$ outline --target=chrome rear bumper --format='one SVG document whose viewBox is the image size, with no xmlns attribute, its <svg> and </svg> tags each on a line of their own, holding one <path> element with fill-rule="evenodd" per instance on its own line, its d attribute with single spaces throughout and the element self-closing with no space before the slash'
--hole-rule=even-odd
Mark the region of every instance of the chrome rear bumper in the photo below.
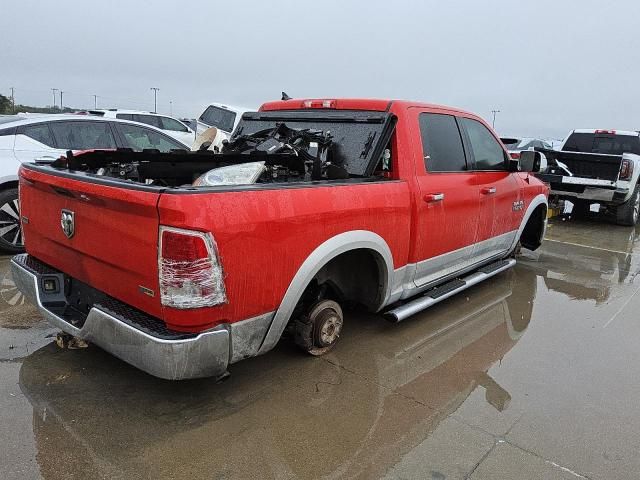
<svg viewBox="0 0 640 480">
<path fill-rule="evenodd" d="M 230 358 L 230 341 L 229 330 L 222 326 L 212 330 L 190 336 L 183 335 L 176 339 L 162 338 L 135 327 L 135 322 L 120 318 L 99 306 L 93 306 L 80 327 L 75 326 L 66 319 L 54 312 L 45 298 L 49 295 L 44 293 L 42 287 L 42 277 L 49 276 L 29 267 L 27 255 L 18 255 L 12 259 L 11 264 L 13 279 L 19 290 L 32 302 L 36 305 L 47 322 L 69 334 L 86 340 L 97 345 L 126 362 L 156 377 L 173 380 L 206 377 L 221 377 L 226 374 Z M 63 275 L 59 272 L 48 275 Z"/>
</svg>

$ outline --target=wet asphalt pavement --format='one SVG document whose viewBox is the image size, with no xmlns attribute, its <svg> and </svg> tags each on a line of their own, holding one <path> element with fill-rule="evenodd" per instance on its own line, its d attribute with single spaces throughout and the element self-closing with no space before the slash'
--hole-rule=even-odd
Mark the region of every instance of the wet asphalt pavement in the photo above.
<svg viewBox="0 0 640 480">
<path fill-rule="evenodd" d="M 640 479 L 640 231 L 597 221 L 551 221 L 544 246 L 537 252 L 522 255 L 516 268 L 395 326 L 374 315 L 348 313 L 340 343 L 327 357 L 309 358 L 284 341 L 269 354 L 232 365 L 230 379 L 221 385 L 208 380 L 168 382 L 148 376 L 92 346 L 83 350 L 59 350 L 53 342 L 54 332 L 14 289 L 8 273 L 9 257 L 0 258 L 0 479 L 156 479 L 333 478 L 500 479 Z"/>
</svg>

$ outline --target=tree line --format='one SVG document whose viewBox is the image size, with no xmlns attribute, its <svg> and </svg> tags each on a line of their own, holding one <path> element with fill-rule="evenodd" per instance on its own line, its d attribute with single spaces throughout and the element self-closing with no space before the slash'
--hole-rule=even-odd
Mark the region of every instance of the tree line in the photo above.
<svg viewBox="0 0 640 480">
<path fill-rule="evenodd" d="M 4 95 L 0 94 L 0 114 L 10 114 L 26 112 L 33 113 L 71 113 L 77 111 L 77 109 L 66 107 L 63 110 L 58 107 L 53 107 L 49 106 L 45 107 L 37 107 L 19 104 L 17 104 L 13 108 L 11 99 Z"/>
</svg>

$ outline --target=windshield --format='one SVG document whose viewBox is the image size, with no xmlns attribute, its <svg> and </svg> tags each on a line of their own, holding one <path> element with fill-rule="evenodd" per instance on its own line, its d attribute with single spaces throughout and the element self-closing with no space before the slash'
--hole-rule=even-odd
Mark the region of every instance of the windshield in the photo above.
<svg viewBox="0 0 640 480">
<path fill-rule="evenodd" d="M 211 127 L 215 127 L 226 132 L 232 132 L 236 116 L 236 113 L 228 110 L 211 105 L 203 113 L 200 117 L 199 120 Z"/>
<path fill-rule="evenodd" d="M 305 159 L 305 153 L 315 156 L 325 156 L 328 162 L 345 170 L 349 176 L 370 176 L 383 147 L 382 142 L 388 142 L 394 118 L 390 113 L 362 111 L 316 111 L 285 111 L 245 113 L 229 145 L 236 152 L 240 151 L 244 154 L 290 154 Z"/>
<path fill-rule="evenodd" d="M 595 133 L 572 133 L 561 150 L 566 151 L 618 155 L 629 153 L 640 154 L 640 137 L 636 135 L 596 134 Z"/>
</svg>

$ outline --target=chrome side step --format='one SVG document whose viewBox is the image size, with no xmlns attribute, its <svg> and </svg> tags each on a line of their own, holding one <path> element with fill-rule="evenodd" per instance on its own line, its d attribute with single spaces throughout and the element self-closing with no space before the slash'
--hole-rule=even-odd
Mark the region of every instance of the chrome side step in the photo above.
<svg viewBox="0 0 640 480">
<path fill-rule="evenodd" d="M 395 323 L 402 321 L 419 312 L 466 289 L 513 267 L 516 263 L 515 259 L 505 259 L 489 264 L 464 277 L 450 281 L 427 292 L 417 299 L 411 300 L 384 313 L 384 317 L 389 321 Z"/>
</svg>

